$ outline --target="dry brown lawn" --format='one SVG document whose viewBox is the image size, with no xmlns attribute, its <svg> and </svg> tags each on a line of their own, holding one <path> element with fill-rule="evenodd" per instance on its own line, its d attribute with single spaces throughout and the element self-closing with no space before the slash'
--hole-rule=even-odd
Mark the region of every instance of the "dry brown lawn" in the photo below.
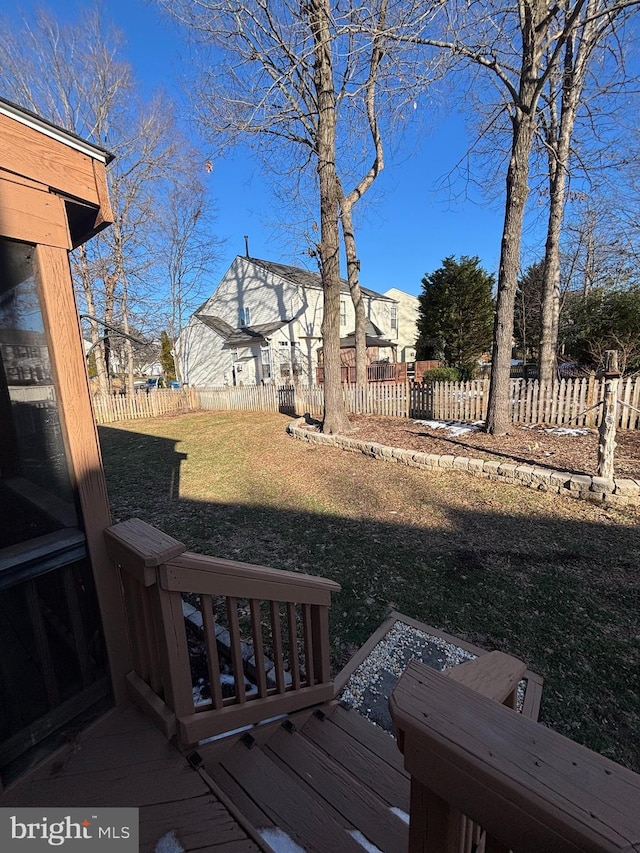
<svg viewBox="0 0 640 853">
<path fill-rule="evenodd" d="M 285 435 L 286 415 L 236 413 L 204 413 L 128 423 L 100 430 L 111 501 L 116 519 L 139 516 L 203 553 L 331 577 L 343 586 L 333 603 L 331 629 L 334 667 L 341 667 L 393 608 L 485 647 L 518 655 L 545 678 L 542 718 L 549 726 L 640 771 L 640 701 L 637 688 L 640 640 L 640 532 L 637 512 L 609 508 L 520 487 L 494 483 L 456 471 L 423 471 L 297 441 Z M 376 424 L 377 440 L 395 444 L 399 430 L 407 441 L 424 439 L 405 421 Z M 526 439 L 518 436 L 509 453 L 520 453 Z M 366 428 L 357 418 L 360 436 Z"/>
</svg>

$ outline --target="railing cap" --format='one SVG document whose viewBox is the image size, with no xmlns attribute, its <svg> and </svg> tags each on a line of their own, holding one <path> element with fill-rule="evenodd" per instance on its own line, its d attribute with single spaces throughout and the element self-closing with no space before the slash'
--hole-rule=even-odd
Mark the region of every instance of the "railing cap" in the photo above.
<svg viewBox="0 0 640 853">
<path fill-rule="evenodd" d="M 640 850 L 640 777 L 627 769 L 473 691 L 425 665 L 411 662 L 388 700 L 396 728 L 403 733 L 406 769 L 417 781 L 481 825 L 499 842 L 518 851 L 552 850 L 562 853 Z"/>
<path fill-rule="evenodd" d="M 105 537 L 108 550 L 112 559 L 138 578 L 144 585 L 152 585 L 155 581 L 155 568 L 186 551 L 186 545 L 136 517 L 116 524 L 105 530 Z"/>
</svg>

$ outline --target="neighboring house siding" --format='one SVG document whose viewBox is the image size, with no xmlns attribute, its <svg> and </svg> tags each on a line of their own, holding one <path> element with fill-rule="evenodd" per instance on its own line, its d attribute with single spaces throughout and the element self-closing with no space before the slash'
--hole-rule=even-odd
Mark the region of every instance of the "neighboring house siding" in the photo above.
<svg viewBox="0 0 640 853">
<path fill-rule="evenodd" d="M 213 294 L 194 314 L 181 334 L 176 346 L 184 381 L 193 386 L 219 386 L 225 384 L 256 384 L 262 382 L 289 382 L 295 377 L 306 383 L 314 384 L 319 349 L 322 345 L 323 294 L 318 275 L 298 268 L 237 256 Z M 387 335 L 390 330 L 390 299 L 370 293 L 365 296 L 366 315 Z M 342 297 L 341 337 L 351 334 L 355 326 L 355 314 L 350 295 L 347 290 Z"/>
<path fill-rule="evenodd" d="M 397 312 L 397 332 L 391 332 L 392 337 L 398 344 L 398 361 L 411 362 L 415 360 L 415 346 L 418 334 L 417 324 L 419 305 L 418 298 L 402 291 L 397 288 L 392 288 L 386 291 L 384 295 L 396 301 L 398 305 Z"/>
</svg>

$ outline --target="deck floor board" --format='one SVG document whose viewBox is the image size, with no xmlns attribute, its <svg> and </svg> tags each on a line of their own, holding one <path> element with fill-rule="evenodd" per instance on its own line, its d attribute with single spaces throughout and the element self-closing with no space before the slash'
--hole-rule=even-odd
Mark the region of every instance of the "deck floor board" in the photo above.
<svg viewBox="0 0 640 853">
<path fill-rule="evenodd" d="M 160 839 L 173 831 L 183 850 L 202 853 L 259 853 L 258 847 L 211 792 L 200 775 L 191 768 L 183 755 L 166 741 L 163 735 L 135 708 L 109 712 L 24 778 L 8 788 L 0 797 L 0 806 L 28 807 L 119 806 L 140 808 L 140 850 L 144 853 L 153 853 Z"/>
<path fill-rule="evenodd" d="M 332 721 L 333 714 L 322 721 L 313 717 L 304 727 L 303 734 L 361 782 L 372 789 L 376 794 L 390 806 L 409 812 L 410 780 L 404 772 L 394 768 L 376 754 L 375 747 L 367 746 Z M 384 732 L 377 732 L 373 737 L 377 742 L 377 735 L 387 737 Z M 371 723 L 364 721 L 366 725 L 375 729 Z"/>
<path fill-rule="evenodd" d="M 274 762 L 270 760 L 260 748 L 250 750 L 243 744 L 239 744 L 224 757 L 223 766 L 260 808 L 266 813 L 276 826 L 283 830 L 309 853 L 326 853 L 333 850 L 343 853 L 362 853 L 362 847 L 347 833 L 353 826 L 345 826 L 343 818 L 326 803 L 321 803 L 314 793 L 298 783 Z"/>
<path fill-rule="evenodd" d="M 407 848 L 408 840 L 408 828 L 371 789 L 360 782 L 333 761 L 320 749 L 299 733 L 289 734 L 282 728 L 270 740 L 265 751 L 272 760 L 280 762 L 295 773 L 300 783 L 322 797 L 353 826 L 357 826 L 367 839 L 385 853 L 396 853 Z"/>
</svg>

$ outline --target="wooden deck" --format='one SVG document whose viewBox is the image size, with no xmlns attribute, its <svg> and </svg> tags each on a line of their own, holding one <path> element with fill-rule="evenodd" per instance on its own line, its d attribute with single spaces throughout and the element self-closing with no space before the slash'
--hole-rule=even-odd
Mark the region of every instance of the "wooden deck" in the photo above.
<svg viewBox="0 0 640 853">
<path fill-rule="evenodd" d="M 34 807 L 113 806 L 140 807 L 140 853 L 153 853 L 160 839 L 172 831 L 185 851 L 197 850 L 201 853 L 257 853 L 271 848 L 256 844 L 212 792 L 203 779 L 140 711 L 132 708 L 124 711 L 112 710 L 74 740 L 60 750 L 25 779 L 5 791 L 0 798 L 0 806 Z"/>
</svg>

